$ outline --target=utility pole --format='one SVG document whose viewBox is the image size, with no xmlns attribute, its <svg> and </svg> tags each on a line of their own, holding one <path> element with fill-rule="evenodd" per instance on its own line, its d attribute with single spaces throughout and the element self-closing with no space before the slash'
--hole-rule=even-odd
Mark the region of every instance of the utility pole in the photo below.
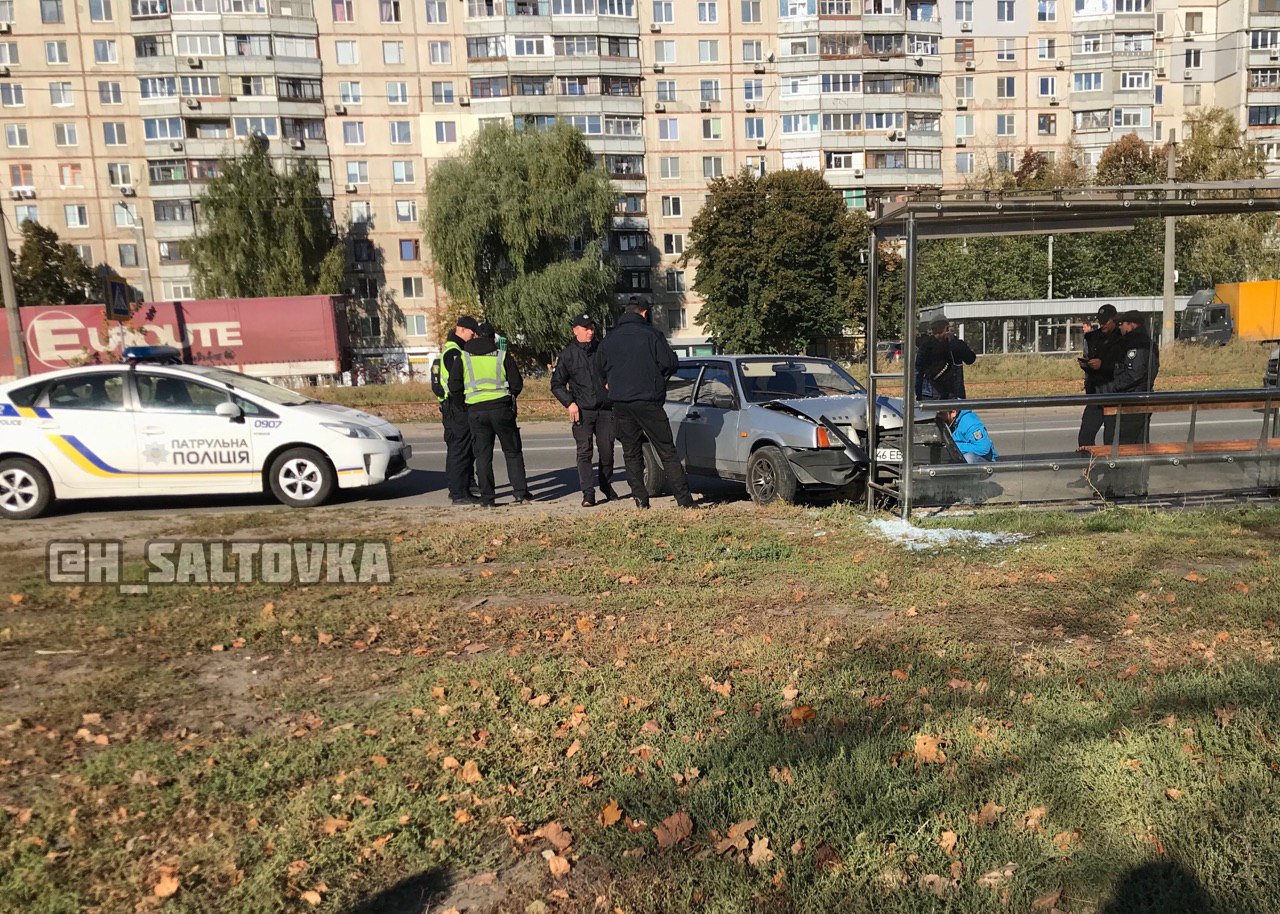
<svg viewBox="0 0 1280 914">
<path fill-rule="evenodd" d="M 5 215 L 0 206 L 0 292 L 2 292 L 7 316 L 9 342 L 15 378 L 20 379 L 27 377 L 29 373 L 23 338 L 15 286 L 12 273 L 12 268 Z"/>
<path fill-rule="evenodd" d="M 1047 299 L 1053 300 L 1054 272 L 1054 237 L 1051 233 L 1048 237 L 1047 257 L 1048 277 Z"/>
<path fill-rule="evenodd" d="M 1172 216 L 1165 218 L 1163 295 L 1163 317 L 1160 344 L 1166 346 L 1173 342 L 1175 334 L 1175 220 Z M 1167 169 L 1167 184 L 1172 185 L 1176 180 L 1176 142 L 1175 131 L 1171 128 L 1166 149 Z"/>
</svg>

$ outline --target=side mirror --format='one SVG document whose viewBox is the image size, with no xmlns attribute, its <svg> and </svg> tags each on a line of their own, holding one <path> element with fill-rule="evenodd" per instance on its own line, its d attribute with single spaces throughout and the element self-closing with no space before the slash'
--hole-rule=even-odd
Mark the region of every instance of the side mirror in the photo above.
<svg viewBox="0 0 1280 914">
<path fill-rule="evenodd" d="M 215 410 L 215 415 L 233 421 L 237 421 L 243 418 L 243 413 L 240 407 L 236 403 L 229 401 L 224 401 L 216 405 Z"/>
<path fill-rule="evenodd" d="M 731 410 L 736 408 L 736 403 L 734 397 L 727 395 L 716 395 L 711 398 L 710 405 L 713 408 L 727 410 Z"/>
</svg>

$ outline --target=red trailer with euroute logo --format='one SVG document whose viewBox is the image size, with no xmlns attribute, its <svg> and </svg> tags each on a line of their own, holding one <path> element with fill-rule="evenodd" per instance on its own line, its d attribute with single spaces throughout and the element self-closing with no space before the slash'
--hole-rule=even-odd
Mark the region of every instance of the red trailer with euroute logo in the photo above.
<svg viewBox="0 0 1280 914">
<path fill-rule="evenodd" d="M 19 309 L 30 374 L 36 374 L 79 365 L 119 362 L 123 346 L 162 345 L 180 349 L 185 363 L 226 367 L 260 377 L 281 378 L 337 375 L 349 368 L 349 343 L 342 297 L 322 296 L 247 298 L 141 303 L 127 322 L 110 320 L 103 305 L 28 307 Z M 14 377 L 13 358 L 8 350 L 7 315 L 0 310 L 0 379 Z"/>
</svg>

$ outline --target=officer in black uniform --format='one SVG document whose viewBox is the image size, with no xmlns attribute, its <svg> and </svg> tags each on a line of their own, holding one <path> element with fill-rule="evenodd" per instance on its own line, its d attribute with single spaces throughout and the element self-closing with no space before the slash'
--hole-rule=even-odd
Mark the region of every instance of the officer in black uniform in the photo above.
<svg viewBox="0 0 1280 914">
<path fill-rule="evenodd" d="M 1110 304 L 1105 304 L 1098 309 L 1095 328 L 1084 335 L 1084 347 L 1083 356 L 1077 360 L 1084 375 L 1084 389 L 1086 394 L 1095 394 L 1099 384 L 1111 380 L 1122 352 L 1117 308 Z M 1104 431 L 1104 442 L 1109 444 L 1113 441 L 1114 417 L 1106 416 L 1101 406 L 1091 404 L 1084 407 L 1078 438 L 1078 447 L 1095 445 L 1099 428 Z"/>
<path fill-rule="evenodd" d="M 612 404 L 608 398 L 598 366 L 594 322 L 589 314 L 581 313 L 573 319 L 571 328 L 576 340 L 564 348 L 559 355 L 550 382 L 551 391 L 568 412 L 576 445 L 577 466 L 584 508 L 594 506 L 596 501 L 592 475 L 593 440 L 598 451 L 600 491 L 607 501 L 618 498 L 611 485 L 615 436 Z"/>
<path fill-rule="evenodd" d="M 1122 337 L 1118 347 L 1121 354 L 1111 379 L 1097 385 L 1097 393 L 1136 393 L 1152 391 L 1159 369 L 1159 347 L 1147 331 L 1144 317 L 1140 311 L 1132 310 L 1119 315 L 1119 326 Z M 1149 467 L 1125 467 L 1109 473 L 1103 494 L 1113 496 L 1144 497 L 1147 493 Z M 1122 408 L 1116 424 L 1116 432 L 1120 445 L 1149 443 L 1151 413 L 1131 411 Z"/>
</svg>

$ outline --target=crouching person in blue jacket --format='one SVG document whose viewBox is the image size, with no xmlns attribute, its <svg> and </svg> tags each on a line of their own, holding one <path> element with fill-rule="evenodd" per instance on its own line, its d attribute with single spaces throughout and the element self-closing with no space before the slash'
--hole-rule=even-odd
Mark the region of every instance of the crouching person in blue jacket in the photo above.
<svg viewBox="0 0 1280 914">
<path fill-rule="evenodd" d="M 999 456 L 982 421 L 974 412 L 962 409 L 958 410 L 941 410 L 940 415 L 947 424 L 956 445 L 966 462 L 973 464 L 995 462 Z"/>
</svg>

